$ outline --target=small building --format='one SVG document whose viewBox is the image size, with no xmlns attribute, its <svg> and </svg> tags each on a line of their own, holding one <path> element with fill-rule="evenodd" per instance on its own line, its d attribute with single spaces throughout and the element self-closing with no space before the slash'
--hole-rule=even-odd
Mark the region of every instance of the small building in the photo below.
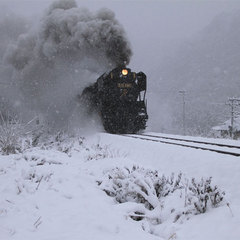
<svg viewBox="0 0 240 240">
<path fill-rule="evenodd" d="M 211 135 L 213 135 L 213 137 L 226 138 L 230 138 L 231 136 L 231 119 L 229 119 L 221 125 L 217 126 L 214 126 L 211 131 Z M 234 119 L 233 128 L 233 132 L 232 130 L 233 135 L 233 139 L 240 139 L 240 117 Z"/>
</svg>

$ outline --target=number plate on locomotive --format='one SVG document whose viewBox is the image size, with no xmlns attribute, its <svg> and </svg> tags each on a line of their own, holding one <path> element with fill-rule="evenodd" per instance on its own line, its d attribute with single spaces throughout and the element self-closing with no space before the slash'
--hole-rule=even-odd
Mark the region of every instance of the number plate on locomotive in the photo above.
<svg viewBox="0 0 240 240">
<path fill-rule="evenodd" d="M 132 84 L 130 83 L 118 83 L 118 88 L 131 88 L 132 86 Z"/>
</svg>

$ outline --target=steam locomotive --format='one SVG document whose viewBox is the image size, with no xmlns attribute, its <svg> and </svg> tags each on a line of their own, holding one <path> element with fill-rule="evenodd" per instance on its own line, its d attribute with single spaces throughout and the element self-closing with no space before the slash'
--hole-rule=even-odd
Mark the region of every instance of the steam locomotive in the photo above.
<svg viewBox="0 0 240 240">
<path fill-rule="evenodd" d="M 99 113 L 102 122 L 105 130 L 110 133 L 135 133 L 146 128 L 146 123 L 148 118 L 145 99 L 146 93 L 146 76 L 143 72 L 135 73 L 137 72 L 132 72 L 130 68 L 122 67 L 118 67 L 109 72 L 105 73 L 97 79 L 97 80 L 92 86 L 85 88 L 81 96 L 87 104 L 90 111 L 94 111 Z"/>
</svg>

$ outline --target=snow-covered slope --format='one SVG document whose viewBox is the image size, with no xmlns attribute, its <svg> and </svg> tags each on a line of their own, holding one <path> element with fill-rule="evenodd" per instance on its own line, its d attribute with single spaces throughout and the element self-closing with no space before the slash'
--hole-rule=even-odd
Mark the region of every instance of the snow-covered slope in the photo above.
<svg viewBox="0 0 240 240">
<path fill-rule="evenodd" d="M 208 134 L 211 128 L 226 121 L 230 116 L 230 110 L 225 104 L 229 97 L 239 97 L 239 82 L 240 66 L 239 68 L 240 55 L 238 49 L 240 38 L 240 32 L 238 27 L 240 22 L 240 11 L 237 9 L 230 13 L 221 14 L 214 19 L 211 23 L 192 39 L 187 41 L 179 47 L 175 54 L 163 57 L 158 65 L 153 71 L 159 70 L 153 78 L 157 81 L 149 81 L 149 92 L 151 91 L 151 97 L 149 106 L 149 110 L 152 116 L 152 126 L 159 131 L 165 128 L 166 130 L 179 133 L 182 127 L 182 100 L 178 90 L 186 90 L 186 124 L 189 133 L 197 135 L 204 134 Z M 154 105 L 157 101 L 159 103 Z"/>
<path fill-rule="evenodd" d="M 0 239 L 26 240 L 31 239 L 41 240 L 90 239 L 155 239 L 208 240 L 212 239 L 223 240 L 227 239 L 236 240 L 240 238 L 240 191 L 239 187 L 240 173 L 240 159 L 236 157 L 225 156 L 220 154 L 151 142 L 127 138 L 120 136 L 100 133 L 79 141 L 64 148 L 58 146 L 41 148 L 32 148 L 21 154 L 0 157 Z M 155 170 L 168 176 L 173 172 L 177 174 L 181 171 L 186 179 L 193 177 L 197 179 L 213 176 L 212 183 L 226 192 L 225 201 L 217 208 L 209 208 L 205 214 L 191 215 L 187 218 L 174 222 L 168 219 L 161 224 L 154 224 L 150 222 L 147 230 L 143 221 L 134 221 L 127 214 L 132 205 L 128 203 L 117 204 L 115 200 L 102 191 L 99 182 L 106 177 L 107 171 L 116 168 L 126 167 L 130 168 L 134 165 Z M 163 211 L 170 205 L 176 208 L 181 207 L 182 202 L 170 198 L 164 202 Z"/>
</svg>

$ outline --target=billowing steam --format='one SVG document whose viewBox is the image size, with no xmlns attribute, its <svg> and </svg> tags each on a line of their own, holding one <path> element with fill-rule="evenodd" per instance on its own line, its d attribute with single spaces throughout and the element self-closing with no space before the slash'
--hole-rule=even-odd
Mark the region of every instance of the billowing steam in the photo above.
<svg viewBox="0 0 240 240">
<path fill-rule="evenodd" d="M 114 12 L 107 9 L 102 9 L 96 13 L 92 13 L 88 10 L 79 8 L 74 0 L 61 0 L 53 3 L 46 12 L 40 23 L 35 28 L 30 30 L 26 33 L 20 35 L 15 43 L 11 43 L 8 47 L 4 57 L 5 63 L 4 69 L 8 72 L 4 80 L 13 83 L 13 88 L 18 89 L 21 95 L 19 95 L 18 105 L 21 109 L 25 108 L 29 109 L 36 114 L 40 114 L 51 123 L 61 125 L 68 121 L 68 117 L 75 114 L 77 103 L 77 95 L 81 94 L 83 88 L 95 81 L 100 74 L 117 66 L 129 63 L 130 59 L 132 53 L 123 28 L 115 18 Z"/>
</svg>

